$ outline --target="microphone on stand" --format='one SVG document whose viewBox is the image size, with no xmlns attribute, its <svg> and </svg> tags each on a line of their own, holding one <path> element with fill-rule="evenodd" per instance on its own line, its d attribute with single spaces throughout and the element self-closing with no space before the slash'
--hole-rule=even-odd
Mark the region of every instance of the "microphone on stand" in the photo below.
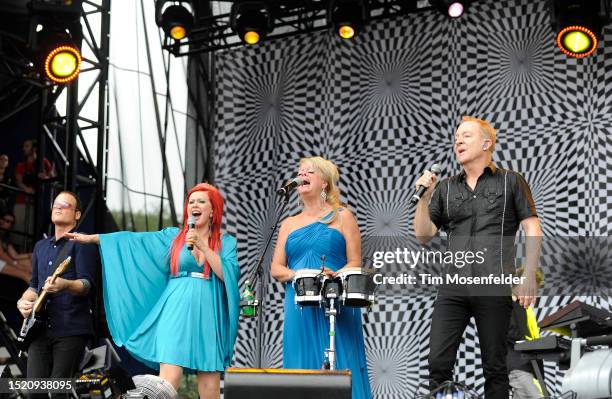
<svg viewBox="0 0 612 399">
<path fill-rule="evenodd" d="M 194 215 L 190 215 L 188 218 L 187 225 L 188 223 L 188 229 L 194 229 L 195 227 L 196 218 Z M 192 244 L 187 244 L 187 249 L 191 252 L 194 248 Z"/>
<path fill-rule="evenodd" d="M 419 185 L 415 193 L 411 198 L 411 202 L 414 204 L 418 203 L 423 195 L 427 189 L 427 187 Z M 440 165 L 438 164 L 433 164 L 431 168 L 430 172 L 437 176 L 441 173 L 442 170 Z"/>
<path fill-rule="evenodd" d="M 301 178 L 298 177 L 291 180 L 278 190 L 277 189 L 277 194 L 284 195 L 286 195 L 294 189 L 299 186 L 303 185 L 306 182 Z"/>
</svg>

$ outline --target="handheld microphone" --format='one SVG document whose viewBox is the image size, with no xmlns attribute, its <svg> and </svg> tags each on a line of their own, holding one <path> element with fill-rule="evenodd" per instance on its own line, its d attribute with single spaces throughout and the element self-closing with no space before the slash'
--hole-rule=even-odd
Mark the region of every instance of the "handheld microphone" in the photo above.
<svg viewBox="0 0 612 399">
<path fill-rule="evenodd" d="M 419 185 L 415 193 L 411 198 L 411 203 L 415 204 L 419 202 L 422 196 L 425 192 L 427 189 L 427 187 Z M 433 164 L 431 168 L 430 172 L 434 174 L 437 177 L 442 170 L 440 165 L 438 164 Z"/>
<path fill-rule="evenodd" d="M 196 217 L 192 215 L 191 214 L 188 218 L 187 225 L 188 223 L 188 229 L 194 229 L 195 227 Z M 190 252 L 191 251 L 194 249 L 193 245 L 188 243 L 187 248 Z"/>
<path fill-rule="evenodd" d="M 286 195 L 294 189 L 299 186 L 303 185 L 306 182 L 301 178 L 298 177 L 291 180 L 278 190 L 277 189 L 277 194 Z"/>
</svg>

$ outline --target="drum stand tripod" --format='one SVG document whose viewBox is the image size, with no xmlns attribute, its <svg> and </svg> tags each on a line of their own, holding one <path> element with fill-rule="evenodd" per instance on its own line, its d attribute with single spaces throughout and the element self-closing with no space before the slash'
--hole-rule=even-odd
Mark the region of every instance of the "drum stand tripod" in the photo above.
<svg viewBox="0 0 612 399">
<path fill-rule="evenodd" d="M 338 312 L 337 303 L 341 295 L 342 285 L 336 279 L 323 282 L 323 292 L 325 307 L 325 313 L 329 318 L 329 348 L 325 350 L 323 369 L 332 370 L 336 370 L 336 344 L 335 340 L 336 336 L 336 320 Z"/>
<path fill-rule="evenodd" d="M 337 310 L 335 306 L 336 299 L 331 297 L 329 307 L 325 309 L 325 313 L 329 318 L 329 348 L 325 350 L 325 354 L 323 366 L 323 369 L 330 370 L 336 370 L 336 356 L 335 333 L 335 328 L 336 322 Z"/>
</svg>

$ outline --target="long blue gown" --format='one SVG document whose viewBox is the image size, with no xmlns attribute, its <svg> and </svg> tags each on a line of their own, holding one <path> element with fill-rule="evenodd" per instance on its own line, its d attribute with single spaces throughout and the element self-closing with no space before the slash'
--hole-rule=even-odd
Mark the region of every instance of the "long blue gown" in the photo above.
<svg viewBox="0 0 612 399">
<path fill-rule="evenodd" d="M 239 313 L 239 267 L 237 259 L 235 238 L 227 234 L 223 235 L 220 256 L 224 280 L 223 282 L 211 271 L 209 280 L 188 276 L 187 272 L 203 272 L 185 245 L 180 254 L 178 276 L 172 276 L 169 270 L 169 252 L 172 241 L 179 232 L 178 228 L 168 228 L 158 232 L 144 233 L 121 232 L 100 235 L 100 250 L 103 268 L 104 303 L 108 325 L 114 342 L 119 346 L 124 346 L 135 357 L 151 368 L 159 369 L 159 363 L 166 363 L 183 367 L 185 372 L 192 373 L 199 371 L 222 371 L 230 365 L 237 332 Z"/>
<path fill-rule="evenodd" d="M 324 309 L 319 307 L 298 307 L 294 302 L 295 292 L 293 286 L 290 282 L 286 284 L 285 299 L 285 314 L 283 344 L 284 368 L 320 369 L 324 359 L 324 350 L 329 347 L 329 322 L 324 313 Z M 346 242 L 341 232 L 319 221 L 290 232 L 286 242 L 285 249 L 289 268 L 293 270 L 304 269 L 319 269 L 321 264 L 321 255 L 325 255 L 325 264 L 329 269 L 338 270 L 346 264 Z M 361 312 L 361 308 L 341 307 L 336 326 L 337 369 L 350 369 L 352 373 L 352 399 L 368 399 L 372 397 L 367 371 Z"/>
</svg>

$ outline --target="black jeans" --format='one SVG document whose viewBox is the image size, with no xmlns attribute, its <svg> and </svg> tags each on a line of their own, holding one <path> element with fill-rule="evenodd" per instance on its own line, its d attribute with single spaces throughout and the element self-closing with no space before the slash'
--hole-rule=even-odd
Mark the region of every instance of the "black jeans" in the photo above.
<svg viewBox="0 0 612 399">
<path fill-rule="evenodd" d="M 54 338 L 43 334 L 31 343 L 28 351 L 27 374 L 27 378 L 73 378 L 78 371 L 78 368 L 83 356 L 88 337 L 86 336 L 77 336 Z M 30 394 L 29 398 L 48 398 L 48 394 Z M 62 395 L 53 395 L 53 397 L 69 397 L 63 393 Z"/>
<path fill-rule="evenodd" d="M 485 382 L 485 399 L 509 399 L 509 380 L 506 362 L 506 339 L 512 308 L 512 301 L 510 296 L 443 296 L 439 295 L 434 304 L 431 328 L 430 341 L 429 368 L 430 378 L 436 386 L 446 381 L 453 381 L 453 370 L 458 348 L 461 342 L 462 336 L 472 315 L 475 319 L 479 338 Z"/>
</svg>

